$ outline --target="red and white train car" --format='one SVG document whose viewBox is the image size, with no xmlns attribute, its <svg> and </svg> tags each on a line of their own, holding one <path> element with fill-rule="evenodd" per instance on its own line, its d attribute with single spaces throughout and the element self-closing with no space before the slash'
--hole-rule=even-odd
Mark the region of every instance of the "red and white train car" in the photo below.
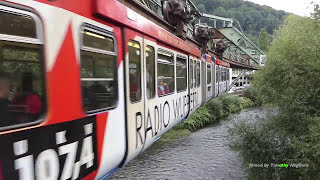
<svg viewBox="0 0 320 180">
<path fill-rule="evenodd" d="M 214 87 L 217 95 L 215 76 L 216 69 L 221 65 L 208 56 L 202 60 L 200 50 L 173 35 L 125 6 L 116 0 L 28 0 L 0 0 L 0 139 L 0 179 L 40 180 L 45 179 L 98 179 L 106 177 L 144 151 L 164 133 L 186 118 L 205 102 L 214 97 Z M 218 93 L 225 89 L 219 86 Z"/>
</svg>

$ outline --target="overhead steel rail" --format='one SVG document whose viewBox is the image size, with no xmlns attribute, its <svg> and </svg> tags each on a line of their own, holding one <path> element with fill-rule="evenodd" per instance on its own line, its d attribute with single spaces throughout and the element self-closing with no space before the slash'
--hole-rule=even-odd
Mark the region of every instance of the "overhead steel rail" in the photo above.
<svg viewBox="0 0 320 180">
<path fill-rule="evenodd" d="M 217 55 L 220 59 L 231 64 L 231 67 L 241 69 L 259 69 L 259 67 L 262 63 L 260 62 L 261 56 L 265 56 L 263 51 L 256 46 L 250 39 L 245 36 L 238 21 L 236 19 L 232 18 L 221 17 L 213 15 L 202 13 L 196 7 L 191 0 L 179 0 L 175 1 L 169 0 L 118 0 L 125 2 L 134 4 L 137 7 L 151 16 L 156 17 L 156 19 L 164 25 L 163 27 L 171 32 L 171 30 L 178 31 L 182 29 L 172 24 L 165 18 L 166 14 L 164 3 L 169 2 L 173 2 L 181 4 L 185 4 L 183 6 L 178 8 L 185 8 L 191 10 L 189 13 L 193 14 L 191 20 L 185 24 L 184 30 L 186 34 L 184 38 L 192 43 L 196 44 L 203 49 L 205 48 L 200 41 L 195 38 L 196 34 L 197 27 L 201 27 L 204 23 L 200 23 L 200 18 L 207 18 L 214 23 L 208 28 L 214 28 L 215 30 L 213 37 L 209 37 L 212 39 L 207 42 L 208 49 L 212 53 Z M 226 46 L 226 48 L 222 55 L 218 55 L 215 50 L 217 43 L 222 41 Z M 217 27 L 217 22 L 222 22 L 222 27 Z M 174 11 L 170 5 L 169 12 Z M 238 25 L 239 31 L 234 25 Z M 180 37 L 178 33 L 175 34 Z"/>
</svg>

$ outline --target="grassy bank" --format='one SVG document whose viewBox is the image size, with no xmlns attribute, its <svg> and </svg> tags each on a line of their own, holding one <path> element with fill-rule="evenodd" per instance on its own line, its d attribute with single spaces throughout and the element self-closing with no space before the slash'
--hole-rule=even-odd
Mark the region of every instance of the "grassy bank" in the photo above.
<svg viewBox="0 0 320 180">
<path fill-rule="evenodd" d="M 167 133 L 162 136 L 156 146 L 160 145 L 173 139 L 187 135 L 194 131 L 198 130 L 202 128 L 219 122 L 223 118 L 227 117 L 232 113 L 238 112 L 245 108 L 255 106 L 255 103 L 250 99 L 246 97 L 241 97 L 233 95 L 227 94 L 223 94 L 216 99 L 211 100 L 201 107 L 193 114 L 184 121 L 184 122 L 177 125 L 171 130 Z M 252 94 L 252 92 L 249 93 Z"/>
</svg>

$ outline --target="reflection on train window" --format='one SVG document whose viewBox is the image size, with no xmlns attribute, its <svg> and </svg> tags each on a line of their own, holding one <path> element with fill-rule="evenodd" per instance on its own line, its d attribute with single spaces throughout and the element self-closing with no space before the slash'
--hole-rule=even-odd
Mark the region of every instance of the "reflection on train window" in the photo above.
<svg viewBox="0 0 320 180">
<path fill-rule="evenodd" d="M 157 69 L 158 73 L 157 77 L 158 89 L 158 94 L 159 96 L 163 96 L 170 93 L 174 92 L 175 87 L 174 76 L 174 55 L 165 51 L 159 51 L 158 54 L 158 61 L 157 65 L 158 65 Z"/>
<path fill-rule="evenodd" d="M 112 37 L 110 37 L 103 35 L 98 34 L 91 30 L 91 31 L 87 29 L 84 29 L 82 33 L 83 37 L 83 46 L 90 48 L 93 48 L 97 50 L 103 50 L 113 52 L 115 51 L 114 41 Z"/>
<path fill-rule="evenodd" d="M 81 32 L 82 36 L 81 59 L 81 80 L 82 102 L 84 110 L 88 113 L 95 113 L 115 106 L 117 99 L 117 92 L 116 69 L 116 54 L 114 50 L 114 41 L 112 37 L 105 34 L 89 28 L 85 27 Z"/>
<path fill-rule="evenodd" d="M 136 102 L 141 100 L 141 52 L 140 45 L 138 42 L 134 41 L 130 41 L 128 42 L 129 60 L 129 70 L 130 98 L 131 102 Z"/>
<path fill-rule="evenodd" d="M 196 74 L 197 72 L 196 77 L 196 87 L 200 87 L 200 61 L 198 61 L 197 64 L 197 69 Z"/>
<path fill-rule="evenodd" d="M 44 75 L 42 70 L 43 68 L 42 45 L 39 37 L 37 37 L 36 25 L 40 26 L 40 20 L 35 16 L 28 12 L 22 13 L 10 12 L 15 10 L 11 9 L 4 11 L 0 7 L 0 116 L 0 130 L 5 130 L 13 127 L 20 127 L 26 125 L 30 125 L 39 122 L 38 120 L 44 115 L 45 109 L 45 95 L 43 77 Z"/>
<path fill-rule="evenodd" d="M 0 24 L 0 28 L 1 34 L 18 36 L 23 37 L 33 38 L 37 39 L 36 26 L 35 22 L 36 23 L 32 17 L 28 15 L 22 14 L 21 15 L 17 14 L 9 13 L 1 11 L 0 10 L 0 15 L 1 19 Z"/>
<path fill-rule="evenodd" d="M 194 70 L 193 65 L 193 60 L 190 59 L 190 87 L 193 88 L 194 79 L 193 76 L 193 68 Z"/>
<path fill-rule="evenodd" d="M 155 96 L 155 52 L 153 47 L 149 46 L 147 46 L 146 49 L 146 55 L 145 53 L 146 59 L 146 67 L 147 75 L 146 73 L 147 85 L 147 98 L 150 99 L 154 98 Z"/>
<path fill-rule="evenodd" d="M 177 89 L 178 93 L 180 91 L 186 90 L 187 86 L 187 62 L 186 58 L 182 58 L 178 56 L 176 59 L 176 77 Z"/>
<path fill-rule="evenodd" d="M 210 84 L 211 82 L 211 65 L 208 64 L 207 67 L 207 84 Z"/>
</svg>

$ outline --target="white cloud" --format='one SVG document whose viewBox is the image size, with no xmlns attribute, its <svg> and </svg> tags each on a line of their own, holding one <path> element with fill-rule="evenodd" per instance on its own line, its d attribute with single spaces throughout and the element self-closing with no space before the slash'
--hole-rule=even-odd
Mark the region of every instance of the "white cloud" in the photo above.
<svg viewBox="0 0 320 180">
<path fill-rule="evenodd" d="M 302 16 L 310 16 L 310 12 L 311 14 L 313 11 L 313 5 L 310 3 L 314 2 L 318 4 L 320 4 L 320 0 L 246 0 L 262 5 L 266 5 L 278 10 L 283 10 L 287 12 L 293 13 Z"/>
</svg>

